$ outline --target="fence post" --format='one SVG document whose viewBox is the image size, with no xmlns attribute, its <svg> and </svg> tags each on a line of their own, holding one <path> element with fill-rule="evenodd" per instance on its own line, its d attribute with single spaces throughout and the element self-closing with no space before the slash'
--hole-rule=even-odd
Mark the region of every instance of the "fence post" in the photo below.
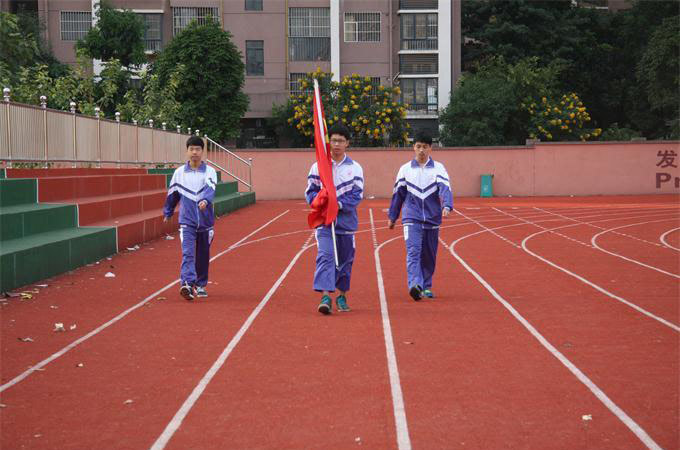
<svg viewBox="0 0 680 450">
<path fill-rule="evenodd" d="M 139 145 L 138 141 L 139 135 L 138 124 L 136 119 L 133 119 L 133 123 L 135 127 L 135 148 L 136 162 L 138 162 L 138 151 Z M 119 168 L 120 166 L 120 153 L 119 155 Z"/>
<path fill-rule="evenodd" d="M 44 167 L 47 168 L 50 166 L 48 161 L 49 157 L 48 144 L 47 119 L 47 110 L 46 112 L 47 104 L 47 97 L 41 94 L 40 99 L 41 106 L 43 110 L 43 126 L 44 148 L 44 156 L 45 162 Z"/>
<path fill-rule="evenodd" d="M 167 139 L 167 135 L 165 132 L 167 130 L 167 126 L 166 122 L 162 122 L 161 125 L 164 132 L 163 134 L 163 142 L 165 150 L 165 164 L 169 163 L 168 162 L 168 158 Z"/>
<path fill-rule="evenodd" d="M 153 163 L 156 163 L 155 159 L 154 144 L 154 123 L 153 119 L 149 119 L 148 124 L 149 122 L 149 126 L 151 129 L 151 147 L 152 157 L 151 159 Z"/>
<path fill-rule="evenodd" d="M 94 109 L 95 114 L 97 121 L 97 143 L 98 163 L 96 167 L 101 168 L 101 161 L 102 159 L 101 148 L 100 119 L 100 109 L 97 105 Z"/>
<path fill-rule="evenodd" d="M 3 90 L 3 100 L 7 105 L 7 134 L 8 152 L 8 156 L 10 160 L 8 163 L 8 167 L 11 168 L 12 166 L 12 153 L 11 130 L 11 125 L 10 121 L 11 117 L 10 110 L 10 94 L 11 90 L 7 86 Z"/>
<path fill-rule="evenodd" d="M 122 154 L 121 153 L 120 124 L 120 117 L 121 113 L 117 111 L 115 113 L 115 117 L 117 129 L 117 143 L 118 155 Z"/>
<path fill-rule="evenodd" d="M 253 159 L 251 158 L 248 159 L 249 163 L 249 190 L 251 193 L 253 189 L 252 174 L 252 164 Z"/>
<path fill-rule="evenodd" d="M 70 110 L 73 116 L 72 124 L 73 140 L 73 168 L 77 167 L 77 146 L 76 113 L 76 103 L 72 100 L 69 105 L 70 105 Z"/>
</svg>

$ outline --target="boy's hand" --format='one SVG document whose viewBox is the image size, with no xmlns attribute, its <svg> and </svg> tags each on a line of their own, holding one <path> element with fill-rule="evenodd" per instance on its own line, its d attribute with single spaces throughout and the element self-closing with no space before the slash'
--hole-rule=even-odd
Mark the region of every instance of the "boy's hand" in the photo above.
<svg viewBox="0 0 680 450">
<path fill-rule="evenodd" d="M 395 225 L 395 221 L 394 223 L 393 221 L 388 219 L 388 228 L 390 229 L 394 229 Z"/>
<path fill-rule="evenodd" d="M 166 223 L 168 222 L 170 218 L 169 217 L 164 215 L 163 218 L 163 222 Z"/>
<path fill-rule="evenodd" d="M 447 217 L 450 213 L 451 210 L 447 207 L 445 207 L 442 211 L 442 213 L 443 217 Z"/>
<path fill-rule="evenodd" d="M 207 201 L 205 200 L 203 200 L 198 203 L 198 206 L 201 211 L 205 210 L 207 206 Z"/>
<path fill-rule="evenodd" d="M 314 199 L 311 204 L 312 208 L 317 209 L 321 209 L 325 206 L 328 201 L 328 193 L 326 189 L 322 188 L 318 193 Z"/>
</svg>

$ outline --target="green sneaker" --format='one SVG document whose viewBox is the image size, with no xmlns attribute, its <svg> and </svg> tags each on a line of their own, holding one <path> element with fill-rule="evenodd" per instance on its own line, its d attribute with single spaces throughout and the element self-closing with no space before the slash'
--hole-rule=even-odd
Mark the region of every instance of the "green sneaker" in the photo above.
<svg viewBox="0 0 680 450">
<path fill-rule="evenodd" d="M 433 293 L 430 289 L 424 289 L 422 293 L 424 297 L 432 299 L 435 297 Z"/>
<path fill-rule="evenodd" d="M 347 299 L 344 295 L 340 295 L 336 298 L 337 310 L 340 312 L 347 312 L 351 311 L 347 303 Z"/>
<path fill-rule="evenodd" d="M 322 298 L 320 303 L 318 307 L 318 311 L 323 314 L 326 315 L 331 314 L 332 306 L 332 299 L 328 295 L 324 295 Z"/>
</svg>

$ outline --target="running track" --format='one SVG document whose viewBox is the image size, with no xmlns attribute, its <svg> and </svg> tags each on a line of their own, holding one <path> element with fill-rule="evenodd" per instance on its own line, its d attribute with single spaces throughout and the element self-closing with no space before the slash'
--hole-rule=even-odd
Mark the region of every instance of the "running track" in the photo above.
<svg viewBox="0 0 680 450">
<path fill-rule="evenodd" d="M 310 290 L 315 256 L 313 233 L 305 227 L 306 205 L 298 201 L 259 203 L 217 221 L 208 298 L 191 304 L 178 297 L 176 280 L 180 258 L 178 240 L 158 240 L 46 282 L 31 299 L 2 301 L 0 416 L 0 448 L 119 449 L 343 448 L 596 449 L 679 448 L 680 212 L 678 196 L 618 197 L 501 199 L 456 199 L 456 211 L 443 223 L 434 288 L 437 299 L 416 303 L 408 297 L 405 278 L 405 251 L 400 228 L 386 230 L 386 200 L 367 200 L 361 204 L 349 313 L 317 314 L 318 295 Z M 55 322 L 64 322 L 67 332 L 52 332 Z"/>
</svg>

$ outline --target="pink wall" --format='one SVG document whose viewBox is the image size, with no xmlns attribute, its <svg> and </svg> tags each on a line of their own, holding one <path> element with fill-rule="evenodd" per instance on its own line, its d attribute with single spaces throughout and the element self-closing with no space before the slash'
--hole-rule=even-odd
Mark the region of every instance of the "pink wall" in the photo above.
<svg viewBox="0 0 680 450">
<path fill-rule="evenodd" d="M 680 193 L 680 141 L 655 141 L 649 142 L 537 143 L 534 147 L 434 148 L 432 157 L 445 165 L 451 178 L 455 196 L 478 196 L 480 191 L 480 174 L 494 174 L 493 187 L 495 196 L 610 195 Z M 239 156 L 253 159 L 253 181 L 258 200 L 303 198 L 308 171 L 314 160 L 313 149 L 238 150 Z M 363 166 L 365 178 L 365 197 L 390 198 L 397 171 L 400 166 L 412 158 L 412 151 L 408 149 L 350 149 L 349 155 Z M 676 167 L 661 167 L 659 152 L 673 152 L 677 155 L 672 162 Z M 656 186 L 657 174 L 668 174 L 659 176 L 660 188 Z"/>
</svg>

